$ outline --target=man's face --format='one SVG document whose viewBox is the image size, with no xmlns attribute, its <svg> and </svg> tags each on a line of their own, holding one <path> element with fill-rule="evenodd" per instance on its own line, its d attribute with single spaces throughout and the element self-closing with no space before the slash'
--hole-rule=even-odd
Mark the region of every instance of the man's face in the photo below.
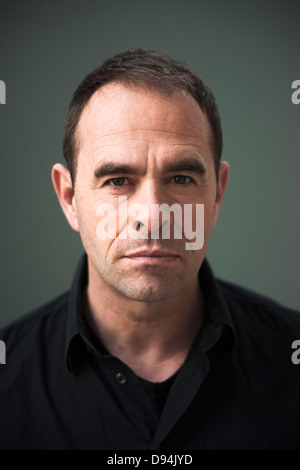
<svg viewBox="0 0 300 470">
<path fill-rule="evenodd" d="M 89 261 L 89 274 L 98 287 L 107 287 L 119 295 L 142 302 L 162 301 L 176 295 L 197 281 L 197 274 L 206 253 L 211 230 L 215 223 L 220 204 L 217 194 L 217 185 L 210 139 L 210 129 L 207 119 L 194 99 L 184 92 L 177 91 L 170 98 L 145 89 L 129 89 L 119 84 L 111 83 L 98 90 L 91 98 L 84 110 L 79 122 L 76 135 L 79 146 L 78 161 L 73 203 L 77 221 L 73 228 L 79 230 Z M 177 202 L 184 209 L 184 204 L 204 204 L 204 246 L 198 250 L 186 250 L 186 237 L 175 239 L 171 232 L 171 239 L 163 239 L 160 231 L 160 239 L 151 239 L 151 235 L 134 239 L 130 237 L 124 238 L 123 227 L 118 228 L 115 238 L 100 239 L 97 235 L 97 228 L 100 218 L 97 211 L 101 204 L 111 204 L 118 214 L 120 196 L 126 196 L 128 209 L 133 204 L 142 204 L 144 209 L 137 215 L 126 216 L 127 225 L 137 232 L 146 227 L 151 228 L 151 206 L 165 203 L 170 206 Z"/>
</svg>

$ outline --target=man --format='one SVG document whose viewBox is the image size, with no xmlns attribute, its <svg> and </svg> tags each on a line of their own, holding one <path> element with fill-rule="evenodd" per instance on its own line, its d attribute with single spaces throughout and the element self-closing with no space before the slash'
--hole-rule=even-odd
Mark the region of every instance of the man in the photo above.
<svg viewBox="0 0 300 470">
<path fill-rule="evenodd" d="M 87 76 L 75 92 L 67 115 L 64 142 L 64 153 L 68 168 L 55 164 L 52 173 L 53 184 L 63 211 L 71 227 L 80 233 L 85 253 L 79 265 L 70 291 L 1 331 L 7 350 L 6 366 L 1 366 L 1 426 L 0 441 L 2 449 L 149 449 L 279 449 L 300 448 L 300 408 L 298 404 L 299 372 L 291 359 L 291 345 L 300 334 L 300 316 L 272 301 L 228 283 L 216 280 L 205 258 L 211 231 L 215 226 L 229 176 L 229 164 L 221 160 L 222 138 L 219 114 L 212 93 L 199 77 L 184 64 L 158 53 L 137 49 L 115 56 Z M 202 234 L 204 243 L 190 242 Z M 183 230 L 190 224 L 190 231 Z"/>
</svg>

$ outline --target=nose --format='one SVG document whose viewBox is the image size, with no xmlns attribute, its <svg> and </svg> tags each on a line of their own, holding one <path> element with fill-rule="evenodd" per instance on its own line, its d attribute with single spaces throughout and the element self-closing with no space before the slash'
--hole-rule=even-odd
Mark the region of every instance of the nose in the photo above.
<svg viewBox="0 0 300 470">
<path fill-rule="evenodd" d="M 168 222 L 162 210 L 163 205 L 168 203 L 162 187 L 158 181 L 154 180 L 150 180 L 141 184 L 139 189 L 135 196 L 128 202 L 128 233 L 133 238 L 156 239 L 160 238 L 163 228 Z"/>
</svg>

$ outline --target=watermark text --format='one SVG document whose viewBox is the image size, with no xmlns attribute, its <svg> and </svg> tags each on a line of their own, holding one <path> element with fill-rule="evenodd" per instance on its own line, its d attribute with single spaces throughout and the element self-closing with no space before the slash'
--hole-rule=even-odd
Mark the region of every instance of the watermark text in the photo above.
<svg viewBox="0 0 300 470">
<path fill-rule="evenodd" d="M 204 204 L 182 204 L 176 203 L 169 205 L 165 203 L 161 204 L 139 204 L 135 203 L 128 205 L 127 196 L 119 196 L 117 205 L 106 203 L 99 204 L 96 211 L 96 216 L 101 218 L 97 225 L 96 230 L 97 237 L 102 240 L 107 239 L 130 239 L 134 240 L 141 239 L 183 239 L 188 240 L 185 244 L 186 250 L 198 250 L 202 248 L 204 244 Z"/>
<path fill-rule="evenodd" d="M 300 102 L 300 80 L 294 80 L 292 83 L 291 88 L 296 90 L 292 93 L 291 97 L 291 100 L 293 104 L 298 105 Z"/>
<path fill-rule="evenodd" d="M 0 364 L 6 364 L 6 346 L 4 341 L 0 340 Z"/>
<path fill-rule="evenodd" d="M 6 104 L 6 86 L 4 81 L 0 80 L 0 104 Z"/>
<path fill-rule="evenodd" d="M 294 365 L 298 365 L 300 362 L 300 340 L 294 340 L 291 346 L 292 349 L 295 349 L 291 357 L 292 362 Z"/>
</svg>

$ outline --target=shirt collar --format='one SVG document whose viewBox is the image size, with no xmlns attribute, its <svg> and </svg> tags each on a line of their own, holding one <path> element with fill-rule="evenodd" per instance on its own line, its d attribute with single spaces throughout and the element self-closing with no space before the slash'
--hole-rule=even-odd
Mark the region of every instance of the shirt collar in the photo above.
<svg viewBox="0 0 300 470">
<path fill-rule="evenodd" d="M 236 346 L 236 332 L 230 312 L 225 298 L 218 282 L 214 275 L 212 270 L 207 260 L 205 258 L 199 271 L 199 278 L 205 297 L 205 321 L 201 332 L 202 348 L 204 353 L 214 346 L 216 350 L 225 353 L 229 353 L 233 351 Z"/>
<path fill-rule="evenodd" d="M 67 369 L 72 373 L 79 368 L 84 362 L 86 350 L 95 351 L 99 357 L 108 357 L 109 353 L 105 349 L 98 338 L 89 331 L 86 325 L 83 317 L 84 307 L 84 296 L 88 278 L 87 261 L 87 256 L 84 252 L 79 262 L 74 277 L 72 286 L 70 290 L 67 317 L 67 327 L 65 351 L 65 361 Z M 199 337 L 201 342 L 201 348 L 205 352 L 213 348 L 214 349 L 224 353 L 231 353 L 235 347 L 236 341 L 236 334 L 233 323 L 227 304 L 220 287 L 206 259 L 205 258 L 199 271 L 199 279 L 205 295 L 205 319 L 204 324 L 199 333 Z"/>
<path fill-rule="evenodd" d="M 85 252 L 81 257 L 74 275 L 72 286 L 70 291 L 67 315 L 66 343 L 65 348 L 65 361 L 67 368 L 70 372 L 73 372 L 76 364 L 80 361 L 80 357 L 79 353 L 76 353 L 82 344 L 82 340 L 81 321 L 84 310 L 84 291 L 87 285 L 87 257 Z"/>
</svg>

